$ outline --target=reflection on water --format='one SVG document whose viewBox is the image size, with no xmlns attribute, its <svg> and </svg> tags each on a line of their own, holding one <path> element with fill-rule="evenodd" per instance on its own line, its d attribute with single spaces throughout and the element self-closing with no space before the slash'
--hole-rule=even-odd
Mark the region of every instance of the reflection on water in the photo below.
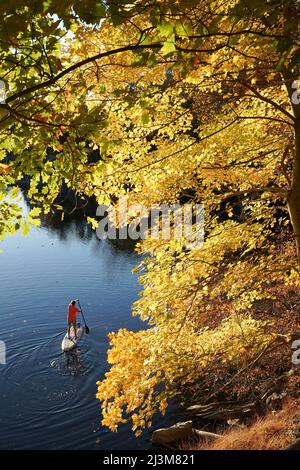
<svg viewBox="0 0 300 470">
<path fill-rule="evenodd" d="M 95 201 L 89 205 L 85 205 L 80 209 L 74 211 L 74 207 L 71 207 L 70 212 L 65 212 L 62 220 L 62 212 L 58 211 L 41 216 L 41 227 L 46 228 L 48 232 L 55 234 L 61 241 L 67 241 L 75 236 L 83 242 L 88 242 L 91 240 L 96 238 L 95 233 L 90 224 L 85 222 L 87 216 L 95 218 L 97 209 L 97 203 Z M 118 239 L 114 240 L 107 240 L 107 242 L 121 250 L 125 250 L 129 252 L 134 252 L 135 241 L 130 239 L 127 240 Z M 23 197 L 23 206 L 25 211 L 30 207 L 30 203 Z M 99 248 L 99 242 L 95 245 Z"/>
<path fill-rule="evenodd" d="M 140 260 L 131 249 L 122 248 L 107 241 L 99 241 L 89 227 L 78 217 L 66 217 L 63 223 L 54 217 L 43 220 L 42 227 L 32 229 L 28 237 L 16 236 L 7 238 L 0 246 L 5 251 L 0 256 L 1 316 L 1 327 L 0 340 L 5 341 L 7 350 L 7 364 L 0 367 L 0 449 L 125 449 L 146 448 L 150 446 L 148 430 L 141 439 L 136 439 L 127 425 L 122 426 L 119 433 L 113 434 L 101 427 L 99 402 L 95 399 L 96 381 L 102 378 L 107 370 L 106 355 L 108 346 L 107 333 L 125 327 L 134 331 L 144 326 L 138 319 L 131 316 L 131 305 L 138 297 L 139 285 L 131 270 Z M 85 335 L 78 348 L 71 353 L 61 353 L 61 341 L 65 333 L 67 304 L 71 298 L 80 298 L 91 334 Z M 168 423 L 169 417 L 155 421 L 156 426 Z"/>
<path fill-rule="evenodd" d="M 93 366 L 88 357 L 88 346 L 83 346 L 81 341 L 79 346 L 75 349 L 69 352 L 63 352 L 55 359 L 50 362 L 50 366 L 56 370 L 58 374 L 65 375 L 78 375 L 83 376 L 88 374 L 92 370 Z"/>
</svg>

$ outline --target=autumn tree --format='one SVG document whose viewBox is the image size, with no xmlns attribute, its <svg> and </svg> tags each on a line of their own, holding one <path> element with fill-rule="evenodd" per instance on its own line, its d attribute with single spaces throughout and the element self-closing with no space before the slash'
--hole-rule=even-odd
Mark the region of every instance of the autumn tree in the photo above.
<svg viewBox="0 0 300 470">
<path fill-rule="evenodd" d="M 26 173 L 31 179 L 29 195 L 33 204 L 49 213 L 62 184 L 66 184 L 78 193 L 96 197 L 99 203 L 113 202 L 126 195 L 129 208 L 138 203 L 148 208 L 165 203 L 203 203 L 205 207 L 205 240 L 202 248 L 190 249 L 186 238 L 163 240 L 146 239 L 137 245 L 137 250 L 145 255 L 139 268 L 143 292 L 132 310 L 151 326 L 137 333 L 124 330 L 112 334 L 108 359 L 111 367 L 104 380 L 98 384 L 98 398 L 102 401 L 103 423 L 115 431 L 121 422 L 131 419 L 136 432 L 150 424 L 155 410 L 165 411 L 169 398 L 185 386 L 201 379 L 226 364 L 239 367 L 253 360 L 281 335 L 288 337 L 289 331 L 280 331 L 268 317 L 262 320 L 255 317 L 255 307 L 258 302 L 281 297 L 283 288 L 299 293 L 298 259 L 300 228 L 299 168 L 300 156 L 299 63 L 299 1 L 253 0 L 150 2 L 64 2 L 50 1 L 44 2 L 13 1 L 0 6 L 4 24 L 1 33 L 1 78 L 7 85 L 6 101 L 1 106 L 2 187 L 7 187 Z M 90 151 L 99 152 L 99 162 L 90 163 Z M 49 160 L 46 153 L 51 148 L 56 157 Z M 6 152 L 13 152 L 14 158 L 8 162 Z M 127 223 L 137 214 L 129 211 Z M 12 222 L 3 231 L 14 227 Z"/>
</svg>

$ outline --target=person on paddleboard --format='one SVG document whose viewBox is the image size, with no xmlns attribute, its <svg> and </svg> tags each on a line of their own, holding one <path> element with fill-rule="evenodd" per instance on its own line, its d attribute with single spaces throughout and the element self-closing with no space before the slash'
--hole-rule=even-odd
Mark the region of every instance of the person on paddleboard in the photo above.
<svg viewBox="0 0 300 470">
<path fill-rule="evenodd" d="M 68 337 L 70 340 L 70 330 L 72 325 L 74 330 L 75 339 L 77 339 L 77 332 L 76 321 L 77 313 L 81 312 L 81 310 L 76 307 L 76 300 L 72 300 L 69 305 L 68 308 Z"/>
</svg>

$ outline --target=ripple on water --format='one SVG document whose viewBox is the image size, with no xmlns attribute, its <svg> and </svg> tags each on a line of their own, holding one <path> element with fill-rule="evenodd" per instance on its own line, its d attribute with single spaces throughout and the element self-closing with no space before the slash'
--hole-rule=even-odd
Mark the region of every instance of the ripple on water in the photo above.
<svg viewBox="0 0 300 470">
<path fill-rule="evenodd" d="M 63 352 L 52 359 L 50 363 L 50 367 L 56 372 L 61 375 L 68 376 L 84 376 L 88 374 L 94 369 L 94 365 L 92 360 L 92 356 L 89 351 L 88 346 L 83 344 L 71 351 L 67 352 Z"/>
</svg>

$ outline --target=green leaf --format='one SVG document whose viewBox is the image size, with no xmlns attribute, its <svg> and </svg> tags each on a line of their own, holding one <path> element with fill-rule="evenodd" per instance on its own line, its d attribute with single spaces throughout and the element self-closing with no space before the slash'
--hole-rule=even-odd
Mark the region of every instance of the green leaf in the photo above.
<svg viewBox="0 0 300 470">
<path fill-rule="evenodd" d="M 237 35 L 232 36 L 230 37 L 228 42 L 229 46 L 233 46 L 238 43 L 239 39 L 239 36 Z"/>
<path fill-rule="evenodd" d="M 152 43 L 152 39 L 151 38 L 148 34 L 144 32 L 142 35 L 142 37 L 140 41 L 141 44 L 146 45 L 150 44 Z"/>
<path fill-rule="evenodd" d="M 150 119 L 150 118 L 148 113 L 143 113 L 142 116 L 142 123 L 145 125 L 149 123 Z"/>
<path fill-rule="evenodd" d="M 114 10 L 115 9 L 111 9 L 111 15 L 110 19 L 113 26 L 118 26 L 122 24 L 126 21 L 126 17 L 123 13 L 122 15 L 123 12 L 119 12 Z"/>
<path fill-rule="evenodd" d="M 173 33 L 172 38 L 168 39 L 170 40 L 165 41 L 163 47 L 161 48 L 161 52 L 163 55 L 167 55 L 176 51 L 175 39 L 175 35 Z"/>
<path fill-rule="evenodd" d="M 102 18 L 106 16 L 106 8 L 104 4 L 100 3 L 99 2 L 96 6 L 95 10 L 95 14 L 100 18 Z"/>
<path fill-rule="evenodd" d="M 175 24 L 175 29 L 177 36 L 182 37 L 188 38 L 191 33 L 191 29 L 189 25 L 185 23 L 179 22 Z"/>
<path fill-rule="evenodd" d="M 14 187 L 10 192 L 10 195 L 11 199 L 15 199 L 19 196 L 20 192 L 19 188 L 18 187 Z"/>
<path fill-rule="evenodd" d="M 261 7 L 263 2 L 260 0 L 246 0 L 245 2 L 249 8 L 255 9 Z"/>
<path fill-rule="evenodd" d="M 283 40 L 278 41 L 277 48 L 277 52 L 282 53 L 286 52 L 284 51 L 289 51 L 293 45 L 294 40 L 290 37 L 288 38 L 286 38 Z"/>
<path fill-rule="evenodd" d="M 281 71 L 284 65 L 286 59 L 287 53 L 286 51 L 285 53 L 283 53 L 278 62 L 276 66 L 276 70 L 279 71 Z"/>
<path fill-rule="evenodd" d="M 30 231 L 30 227 L 29 223 L 25 220 L 23 223 L 22 228 L 22 235 L 26 236 L 28 235 Z"/>
<path fill-rule="evenodd" d="M 147 65 L 148 67 L 152 67 L 156 65 L 157 63 L 157 58 L 155 53 L 154 52 L 150 52 L 148 57 L 147 60 Z"/>
<path fill-rule="evenodd" d="M 170 23 L 164 22 L 162 22 L 158 27 L 159 35 L 165 37 L 170 37 L 173 33 L 174 29 L 174 25 Z"/>
</svg>

